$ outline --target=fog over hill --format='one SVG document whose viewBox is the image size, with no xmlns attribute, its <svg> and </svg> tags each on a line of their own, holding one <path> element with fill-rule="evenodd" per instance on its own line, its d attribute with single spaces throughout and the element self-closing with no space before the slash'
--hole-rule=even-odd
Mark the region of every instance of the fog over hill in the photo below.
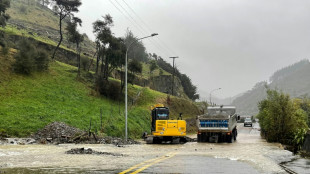
<svg viewBox="0 0 310 174">
<path fill-rule="evenodd" d="M 242 95 L 233 100 L 232 104 L 236 106 L 240 114 L 247 115 L 255 115 L 258 113 L 258 109 L 257 104 L 262 100 L 266 98 L 266 85 L 271 89 L 276 89 L 288 94 L 293 98 L 308 96 L 310 95 L 310 63 L 308 59 L 304 59 L 294 64 L 281 69 L 277 71 L 270 77 L 269 82 L 265 81 L 259 82 L 250 90 L 246 92 Z"/>
</svg>

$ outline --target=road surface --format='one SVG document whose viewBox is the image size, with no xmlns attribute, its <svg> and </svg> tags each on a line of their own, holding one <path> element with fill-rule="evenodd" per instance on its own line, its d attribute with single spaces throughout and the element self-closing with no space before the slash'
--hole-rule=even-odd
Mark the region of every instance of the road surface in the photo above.
<svg viewBox="0 0 310 174">
<path fill-rule="evenodd" d="M 236 173 L 240 174 L 245 173 L 286 173 L 278 164 L 292 158 L 292 153 L 282 149 L 281 145 L 277 143 L 268 143 L 260 137 L 257 123 L 253 128 L 249 127 L 243 127 L 243 124 L 239 124 L 237 141 L 231 144 L 227 143 L 213 144 L 215 143 L 199 143 L 193 142 L 180 145 L 163 144 L 159 145 L 149 145 L 145 144 L 137 145 L 130 145 L 122 147 L 117 147 L 113 145 L 76 145 L 72 144 L 54 145 L 14 145 L 0 146 L 0 173 L 99 173 L 196 173 L 216 173 L 231 174 Z M 73 148 L 82 148 L 91 148 L 96 151 L 122 154 L 124 156 L 100 155 L 76 155 L 66 154 L 65 152 Z"/>
</svg>

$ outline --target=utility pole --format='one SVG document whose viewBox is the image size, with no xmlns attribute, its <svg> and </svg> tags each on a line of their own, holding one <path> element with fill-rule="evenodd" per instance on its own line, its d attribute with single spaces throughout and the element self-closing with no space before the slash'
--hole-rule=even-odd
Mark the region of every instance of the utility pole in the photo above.
<svg viewBox="0 0 310 174">
<path fill-rule="evenodd" d="M 180 57 L 169 57 L 173 59 L 173 76 L 172 83 L 171 94 L 173 97 L 174 85 L 174 80 L 175 76 L 174 78 L 175 74 L 175 59 Z"/>
<path fill-rule="evenodd" d="M 213 106 L 215 104 L 212 104 L 211 97 L 211 95 L 214 91 L 221 90 L 221 88 L 219 88 L 212 90 L 210 93 L 210 105 Z"/>
<path fill-rule="evenodd" d="M 149 36 L 144 37 L 136 39 L 135 39 L 130 43 L 129 44 L 127 47 L 126 51 L 125 64 L 125 140 L 127 143 L 128 137 L 128 81 L 127 83 L 128 75 L 128 54 L 129 50 L 131 47 L 133 45 L 139 41 L 140 40 L 147 39 L 145 38 L 153 37 L 159 35 L 156 33 L 154 33 Z"/>
</svg>

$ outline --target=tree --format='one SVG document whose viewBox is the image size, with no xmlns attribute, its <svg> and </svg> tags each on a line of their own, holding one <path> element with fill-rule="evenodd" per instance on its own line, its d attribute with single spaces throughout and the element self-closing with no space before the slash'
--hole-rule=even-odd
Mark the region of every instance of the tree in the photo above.
<svg viewBox="0 0 310 174">
<path fill-rule="evenodd" d="M 109 15 L 107 15 L 103 17 L 103 20 L 98 20 L 93 23 L 93 31 L 96 37 L 96 41 L 97 57 L 96 69 L 96 73 L 98 76 L 99 65 L 100 59 L 101 61 L 101 70 L 103 73 L 104 68 L 103 66 L 104 62 L 104 58 L 106 53 L 106 46 L 107 48 L 112 38 L 111 26 L 113 26 L 113 20 L 111 16 Z M 104 78 L 108 78 L 104 75 L 104 77 Z M 107 63 L 107 58 L 106 61 Z"/>
<path fill-rule="evenodd" d="M 62 25 L 62 21 L 67 17 L 72 18 L 74 17 L 73 13 L 78 12 L 80 11 L 78 9 L 82 4 L 80 0 L 52 0 L 53 4 L 54 2 L 54 7 L 53 9 L 56 15 L 57 14 L 59 17 L 59 29 L 60 39 L 54 51 L 52 58 L 54 60 L 56 53 L 60 46 L 63 40 Z"/>
<path fill-rule="evenodd" d="M 272 142 L 278 142 L 286 144 L 293 144 L 294 142 L 295 135 L 299 134 L 302 130 L 308 130 L 307 121 L 307 115 L 304 110 L 301 109 L 299 104 L 296 103 L 296 101 L 290 99 L 289 95 L 283 93 L 276 90 L 272 90 L 268 89 L 267 92 L 267 99 L 263 100 L 258 104 L 259 112 L 258 116 L 262 134 L 264 135 L 267 141 Z"/>
<path fill-rule="evenodd" d="M 151 60 L 150 63 L 150 76 L 152 74 L 154 70 L 158 69 L 158 66 L 155 60 Z"/>
<path fill-rule="evenodd" d="M 0 27 L 3 27 L 3 29 L 6 25 L 7 20 L 11 17 L 7 14 L 6 15 L 6 11 L 10 6 L 10 0 L 1 0 L 0 3 Z M 4 35 L 1 31 L 0 36 L 0 45 L 3 47 L 7 46 L 6 45 L 4 39 L 3 41 Z"/>
<path fill-rule="evenodd" d="M 133 59 L 128 65 L 128 70 L 131 71 L 132 74 L 138 73 L 142 73 L 142 63 L 139 61 L 135 59 Z"/>
<path fill-rule="evenodd" d="M 77 62 L 78 72 L 78 76 L 80 76 L 81 59 L 80 52 L 81 54 L 81 50 L 80 43 L 84 41 L 84 36 L 78 32 L 77 27 L 78 25 L 81 26 L 82 20 L 80 18 L 74 17 L 73 16 L 72 20 L 67 23 L 67 25 L 66 29 L 68 33 L 68 38 L 69 42 L 75 43 L 76 44 Z"/>
<path fill-rule="evenodd" d="M 127 47 L 129 47 L 129 43 L 130 45 L 133 41 L 134 43 L 135 44 L 131 46 L 129 51 L 128 54 L 128 59 L 136 59 L 143 62 L 147 62 L 148 60 L 148 54 L 146 53 L 146 49 L 143 44 L 143 43 L 137 40 L 137 36 L 136 38 L 131 31 L 127 29 L 127 33 L 126 31 L 124 42 L 125 41 Z"/>
</svg>

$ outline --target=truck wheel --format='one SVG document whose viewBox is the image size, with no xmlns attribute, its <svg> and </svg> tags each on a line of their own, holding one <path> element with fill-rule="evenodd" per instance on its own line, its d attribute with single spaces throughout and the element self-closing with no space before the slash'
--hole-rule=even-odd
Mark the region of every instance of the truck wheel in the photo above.
<svg viewBox="0 0 310 174">
<path fill-rule="evenodd" d="M 197 142 L 201 142 L 201 134 L 197 134 Z"/>
<path fill-rule="evenodd" d="M 233 135 L 229 135 L 228 137 L 227 135 L 227 141 L 228 143 L 232 143 L 233 141 Z"/>
<path fill-rule="evenodd" d="M 234 141 L 236 141 L 237 133 L 236 129 L 233 133 L 233 137 Z"/>
</svg>

